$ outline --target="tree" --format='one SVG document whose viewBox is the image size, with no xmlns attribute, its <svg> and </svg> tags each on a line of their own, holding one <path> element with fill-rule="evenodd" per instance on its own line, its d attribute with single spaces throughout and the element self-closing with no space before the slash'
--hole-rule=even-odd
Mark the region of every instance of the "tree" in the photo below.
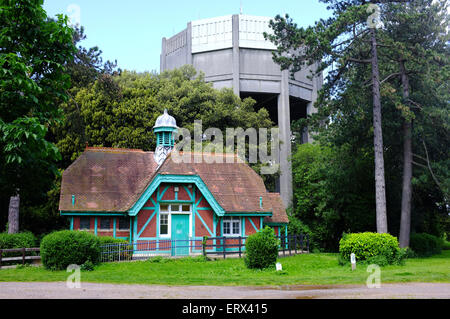
<svg viewBox="0 0 450 319">
<path fill-rule="evenodd" d="M 92 83 L 102 74 L 120 74 L 121 69 L 117 67 L 117 60 L 103 62 L 103 58 L 101 56 L 102 52 L 97 45 L 88 49 L 82 46 L 81 42 L 87 38 L 84 27 L 73 26 L 73 41 L 77 49 L 73 60 L 67 61 L 66 66 L 66 72 L 70 75 L 71 81 L 71 88 L 78 88 L 85 87 Z"/>
<path fill-rule="evenodd" d="M 71 77 L 71 85 L 67 92 L 70 98 L 59 105 L 62 112 L 63 118 L 51 128 L 50 135 L 51 140 L 56 144 L 62 155 L 62 160 L 59 164 L 59 168 L 65 168 L 79 155 L 79 151 L 83 149 L 87 141 L 85 135 L 85 124 L 81 113 L 81 109 L 74 98 L 82 88 L 87 88 L 100 78 L 106 78 L 113 75 L 120 74 L 121 69 L 117 67 L 117 62 L 108 61 L 104 62 L 101 56 L 102 52 L 97 46 L 88 49 L 82 46 L 81 42 L 87 38 L 82 26 L 79 28 L 74 26 L 73 41 L 77 49 L 73 60 L 67 61 L 66 66 L 66 73 Z"/>
<path fill-rule="evenodd" d="M 376 192 L 377 232 L 387 232 L 387 221 L 384 160 L 383 153 L 383 136 L 382 131 L 380 86 L 377 42 L 376 31 L 377 24 L 370 20 L 369 14 L 375 7 L 367 5 L 364 0 L 349 0 L 345 1 L 327 0 L 321 0 L 329 4 L 328 8 L 334 10 L 334 16 L 326 20 L 320 20 L 313 26 L 305 29 L 298 27 L 287 14 L 285 19 L 278 15 L 270 24 L 274 31 L 273 35 L 265 34 L 265 37 L 277 45 L 277 50 L 274 54 L 274 61 L 281 65 L 281 69 L 290 69 L 292 74 L 306 66 L 310 66 L 319 61 L 323 61 L 315 72 L 319 73 L 331 66 L 338 68 L 329 72 L 326 83 L 323 88 L 323 99 L 331 98 L 345 84 L 341 82 L 342 75 L 357 63 L 371 63 L 373 118 L 373 134 Z"/>
<path fill-rule="evenodd" d="M 240 127 L 244 130 L 251 128 L 271 128 L 273 124 L 266 109 L 254 110 L 253 106 L 255 101 L 249 98 L 242 100 L 229 89 L 216 90 L 210 84 L 206 83 L 202 74 L 198 74 L 192 66 L 185 66 L 178 69 L 159 74 L 130 72 L 125 70 L 119 75 L 102 75 L 95 81 L 86 87 L 78 90 L 74 98 L 70 100 L 65 108 L 73 110 L 77 109 L 80 115 L 79 122 L 71 121 L 65 123 L 63 131 L 55 135 L 62 138 L 56 141 L 64 160 L 67 166 L 83 152 L 86 143 L 92 146 L 135 148 L 151 151 L 155 149 L 156 143 L 153 127 L 156 120 L 166 108 L 172 116 L 176 118 L 178 127 L 187 128 L 193 136 L 195 120 L 202 120 L 203 131 L 211 127 L 217 128 L 225 133 L 226 129 Z M 267 185 L 274 185 L 275 176 L 264 176 Z M 260 163 L 252 166 L 258 172 L 260 168 Z M 72 129 L 72 125 L 76 125 L 77 129 Z"/>
<path fill-rule="evenodd" d="M 309 234 L 312 248 L 328 251 L 337 251 L 339 241 L 343 233 L 370 231 L 375 231 L 375 215 L 374 198 L 373 174 L 367 174 L 373 162 L 373 154 L 367 147 L 357 150 L 349 143 L 339 146 L 320 144 L 299 144 L 292 156 L 294 195 L 295 206 L 291 216 L 300 221 L 297 231 Z"/>
<path fill-rule="evenodd" d="M 69 78 L 65 73 L 64 63 L 73 58 L 74 48 L 72 41 L 72 30 L 67 25 L 67 17 L 59 15 L 56 20 L 48 18 L 45 11 L 42 7 L 44 1 L 22 0 L 5 0 L 0 3 L 0 22 L 2 29 L 0 36 L 0 160 L 1 175 L 0 182 L 3 191 L 10 195 L 12 200 L 8 223 L 10 232 L 18 231 L 18 210 L 19 194 L 30 190 L 34 186 L 24 182 L 27 174 L 39 165 L 51 168 L 51 163 L 58 158 L 57 149 L 44 138 L 48 126 L 59 118 L 58 102 L 67 98 L 65 91 L 69 85 Z"/>
<path fill-rule="evenodd" d="M 64 92 L 70 97 L 64 101 L 59 102 L 61 117 L 56 123 L 52 123 L 45 135 L 45 139 L 56 144 L 63 159 L 57 162 L 52 161 L 52 167 L 58 174 L 53 173 L 45 169 L 49 165 L 44 163 L 38 167 L 27 173 L 27 183 L 31 184 L 41 192 L 34 191 L 23 197 L 21 203 L 21 228 L 40 234 L 59 229 L 66 229 L 68 226 L 66 217 L 60 217 L 58 209 L 61 176 L 60 172 L 72 162 L 71 158 L 66 158 L 66 154 L 72 154 L 71 150 L 80 149 L 85 146 L 84 133 L 84 122 L 81 115 L 81 110 L 74 102 L 73 98 L 79 90 L 92 84 L 100 77 L 108 75 L 119 74 L 121 70 L 117 68 L 117 64 L 109 61 L 104 62 L 101 56 L 102 51 L 98 47 L 84 48 L 81 43 L 86 37 L 83 27 L 73 27 L 73 42 L 76 47 L 74 59 L 65 61 L 65 73 L 70 76 L 70 88 Z M 34 162 L 25 164 L 29 166 Z"/>
<path fill-rule="evenodd" d="M 387 58 L 385 64 L 392 69 L 399 69 L 391 73 L 389 80 L 394 88 L 399 85 L 393 81 L 400 82 L 401 89 L 393 90 L 402 92 L 401 96 L 391 95 L 402 115 L 403 161 L 403 170 L 401 216 L 399 241 L 401 247 L 409 247 L 411 223 L 412 182 L 413 176 L 413 139 L 413 121 L 417 118 L 416 124 L 419 128 L 423 125 L 422 116 L 429 117 L 433 115 L 428 112 L 429 107 L 439 108 L 439 104 L 435 101 L 418 96 L 413 91 L 425 88 L 426 83 L 432 83 L 441 80 L 445 81 L 446 73 L 441 70 L 448 64 L 448 48 L 446 44 L 448 37 L 447 27 L 448 23 L 447 6 L 446 2 L 434 2 L 430 0 L 420 0 L 418 1 L 411 1 L 405 4 L 389 4 L 383 8 L 384 12 L 383 17 L 385 24 L 384 28 Z M 438 85 L 427 86 L 426 90 L 434 95 L 439 96 Z M 423 136 L 417 145 L 422 150 L 422 143 L 426 152 L 427 148 Z M 425 158 L 428 168 L 431 167 L 429 159 Z M 424 108 L 419 105 L 429 104 L 428 108 Z M 429 173 L 434 176 L 432 169 Z M 411 91 L 415 96 L 411 98 Z M 416 157 L 423 157 L 416 153 Z"/>
<path fill-rule="evenodd" d="M 409 160 L 404 158 L 409 151 L 405 145 L 411 142 L 413 173 L 411 179 L 411 231 L 427 232 L 441 236 L 448 228 L 448 207 L 449 155 L 450 143 L 448 131 L 449 115 L 448 110 L 449 92 L 448 33 L 446 29 L 448 18 L 443 10 L 444 4 L 424 0 L 409 3 L 386 0 L 380 11 L 384 27 L 377 30 L 377 41 L 380 75 L 380 94 L 383 107 L 383 134 L 386 180 L 387 209 L 391 233 L 396 233 L 402 223 L 405 234 L 409 228 L 406 223 L 400 222 L 400 203 L 409 196 L 402 194 L 402 184 L 408 185 L 408 174 L 401 172 Z M 366 63 L 354 63 L 351 68 L 340 69 L 333 65 L 330 80 L 318 97 L 318 113 L 299 124 L 310 124 L 316 133 L 315 140 L 319 143 L 347 153 L 354 166 L 360 159 L 360 155 L 368 151 L 373 133 L 369 120 L 372 112 L 367 106 L 371 104 L 370 79 L 371 70 Z M 286 28 L 285 36 L 289 39 L 310 35 L 309 42 L 314 43 L 314 39 L 327 46 L 326 38 L 316 38 L 304 31 L 302 36 Z M 345 194 L 359 195 L 351 188 L 338 182 Z M 349 10 L 351 2 L 335 1 L 341 10 Z M 323 196 L 334 196 L 340 192 L 330 186 Z M 312 57 L 314 52 L 305 48 L 301 57 Z M 360 174 L 373 177 L 373 170 L 361 170 Z M 292 55 L 292 63 L 302 64 L 298 55 Z M 411 134 L 405 133 L 406 122 L 411 122 Z M 370 39 L 360 43 L 365 50 L 369 47 Z M 371 215 L 371 205 L 365 205 L 366 214 Z M 363 192 L 372 185 L 368 183 L 358 191 Z M 340 42 L 346 44 L 350 38 L 342 38 Z M 402 86 L 401 76 L 402 72 L 405 76 Z M 280 62 L 284 62 L 284 57 L 279 55 Z M 346 173 L 341 178 L 351 178 Z M 324 175 L 322 179 L 330 179 L 330 176 Z M 402 60 L 406 73 L 402 71 Z M 324 67 L 333 64 L 325 62 Z M 291 62 L 286 60 L 286 67 Z M 322 197 L 317 201 L 325 201 Z M 409 135 L 412 141 L 407 141 Z M 367 55 L 360 58 L 367 59 Z"/>
</svg>

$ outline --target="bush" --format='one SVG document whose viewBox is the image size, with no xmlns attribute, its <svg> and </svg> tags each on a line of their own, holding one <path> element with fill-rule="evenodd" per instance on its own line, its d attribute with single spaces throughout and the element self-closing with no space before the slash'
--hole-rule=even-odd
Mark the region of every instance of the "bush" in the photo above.
<svg viewBox="0 0 450 319">
<path fill-rule="evenodd" d="M 245 250 L 246 248 L 244 259 L 245 265 L 249 268 L 256 268 L 261 269 L 270 267 L 275 265 L 278 255 L 278 251 L 279 241 L 275 237 L 273 229 L 267 226 L 262 230 L 261 230 L 256 233 L 249 236 L 246 241 L 245 246 Z"/>
<path fill-rule="evenodd" d="M 30 232 L 25 232 L 12 234 L 4 233 L 0 233 L 0 249 L 26 248 L 34 248 L 37 244 L 37 240 L 35 236 Z M 9 253 L 3 253 L 3 257 L 11 257 L 20 256 L 23 254 L 20 252 L 16 253 L 13 252 Z M 27 253 L 28 255 L 31 253 Z"/>
<path fill-rule="evenodd" d="M 370 263 L 393 264 L 401 264 L 406 255 L 405 252 L 400 249 L 397 238 L 389 234 L 371 233 L 373 232 L 367 232 L 363 233 L 359 233 L 345 234 L 339 242 L 339 249 L 340 255 L 339 260 L 341 264 L 346 260 L 349 260 L 351 253 L 354 253 L 357 261 L 362 261 Z"/>
<path fill-rule="evenodd" d="M 105 262 L 110 261 L 119 261 L 119 249 L 120 251 L 120 260 L 126 260 L 131 259 L 133 252 L 133 248 L 132 244 L 128 245 L 129 241 L 124 239 L 116 238 L 108 236 L 102 236 L 98 238 L 100 242 L 101 257 L 101 261 Z"/>
<path fill-rule="evenodd" d="M 90 271 L 94 270 L 94 264 L 89 260 L 88 260 L 80 266 L 80 269 L 86 271 Z"/>
<path fill-rule="evenodd" d="M 21 248 L 25 247 L 26 248 L 31 248 L 36 247 L 37 238 L 30 232 L 26 232 L 11 234 L 9 234 L 5 232 L 6 233 L 0 233 L 0 249 Z"/>
<path fill-rule="evenodd" d="M 423 233 L 413 233 L 410 237 L 410 248 L 416 253 L 418 257 L 427 257 L 436 254 L 440 254 L 442 250 L 443 244 L 443 240 L 435 236 L 429 234 Z"/>
<path fill-rule="evenodd" d="M 450 250 L 450 242 L 448 241 L 443 241 L 442 249 L 445 250 Z"/>
<path fill-rule="evenodd" d="M 98 237 L 90 233 L 82 231 L 76 231 L 64 230 L 51 233 L 42 239 L 40 248 L 42 263 L 47 269 L 56 270 L 66 269 L 68 265 L 73 264 L 81 265 L 89 261 L 95 264 L 99 262 L 100 252 L 100 241 Z"/>
</svg>

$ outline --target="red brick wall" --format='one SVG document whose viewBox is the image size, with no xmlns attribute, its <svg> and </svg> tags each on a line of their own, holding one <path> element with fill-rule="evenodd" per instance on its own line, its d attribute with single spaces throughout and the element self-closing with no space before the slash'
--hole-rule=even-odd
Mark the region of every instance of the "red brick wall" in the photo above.
<svg viewBox="0 0 450 319">
<path fill-rule="evenodd" d="M 178 192 L 177 200 L 188 200 L 190 201 L 191 199 L 185 188 L 186 187 L 192 194 L 193 188 L 193 187 L 189 188 L 187 184 L 175 184 L 161 183 L 159 187 L 160 193 L 161 193 L 165 190 L 167 186 L 169 186 L 167 190 L 163 193 L 162 200 L 175 200 L 175 194 L 174 187 L 178 187 Z"/>
<path fill-rule="evenodd" d="M 212 209 L 210 210 L 198 210 L 196 215 L 200 215 L 203 220 L 211 232 L 213 232 L 214 228 L 213 217 L 214 213 Z M 196 216 L 195 223 L 195 236 L 197 237 L 201 237 L 206 236 L 211 237 L 215 234 L 211 235 L 201 220 L 198 216 Z"/>
<path fill-rule="evenodd" d="M 203 196 L 198 206 L 199 207 L 206 208 L 210 208 L 210 206 L 204 197 Z M 200 192 L 197 192 L 196 197 L 196 202 L 198 202 L 199 198 L 198 193 Z"/>
<path fill-rule="evenodd" d="M 260 228 L 260 217 L 255 217 L 251 216 L 253 217 L 245 217 L 245 236 L 248 236 L 257 232 Z M 251 220 L 257 229 L 257 230 L 255 229 L 250 221 Z"/>
<path fill-rule="evenodd" d="M 147 210 L 141 209 L 137 216 L 138 220 L 137 221 L 137 234 L 142 231 L 142 229 L 145 225 L 150 217 L 154 214 L 154 210 Z M 156 213 L 143 231 L 140 235 L 139 237 L 156 237 L 157 217 Z"/>
<path fill-rule="evenodd" d="M 74 216 L 73 219 L 73 228 L 74 230 L 78 230 L 80 225 L 80 218 L 78 216 Z"/>
<path fill-rule="evenodd" d="M 152 194 L 152 195 L 147 201 L 144 205 L 143 207 L 154 207 L 154 205 L 150 198 L 152 198 L 155 203 L 157 203 L 156 197 L 157 198 L 156 192 Z"/>
</svg>

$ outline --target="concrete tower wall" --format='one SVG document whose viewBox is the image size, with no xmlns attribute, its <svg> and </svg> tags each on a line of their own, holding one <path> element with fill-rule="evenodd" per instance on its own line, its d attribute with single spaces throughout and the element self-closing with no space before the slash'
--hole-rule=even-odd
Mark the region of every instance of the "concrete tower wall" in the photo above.
<svg viewBox="0 0 450 319">
<path fill-rule="evenodd" d="M 232 88 L 236 95 L 247 94 L 272 94 L 277 96 L 277 116 L 281 142 L 280 151 L 280 164 L 281 172 L 279 189 L 285 205 L 290 206 L 292 198 L 292 178 L 291 165 L 288 159 L 291 154 L 291 131 L 290 126 L 291 120 L 291 114 L 311 114 L 315 111 L 312 105 L 317 98 L 317 92 L 322 83 L 322 77 L 307 79 L 310 73 L 308 69 L 296 73 L 292 80 L 288 71 L 281 71 L 279 66 L 272 59 L 272 51 L 277 48 L 270 42 L 264 39 L 263 32 L 271 33 L 269 26 L 270 18 L 245 15 L 229 15 L 220 17 L 189 22 L 186 29 L 167 39 L 162 38 L 161 67 L 161 72 L 189 64 L 205 74 L 205 80 L 212 83 L 215 88 Z M 294 98 L 301 102 L 294 103 L 295 107 L 304 107 L 303 111 L 290 108 L 290 101 Z M 310 138 L 307 132 L 303 138 L 303 142 L 309 142 Z"/>
</svg>

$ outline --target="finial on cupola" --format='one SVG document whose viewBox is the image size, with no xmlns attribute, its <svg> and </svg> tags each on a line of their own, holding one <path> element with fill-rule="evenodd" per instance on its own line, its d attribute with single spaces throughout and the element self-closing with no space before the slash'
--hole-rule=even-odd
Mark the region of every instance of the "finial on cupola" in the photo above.
<svg viewBox="0 0 450 319">
<path fill-rule="evenodd" d="M 169 115 L 167 109 L 164 109 L 164 113 L 158 117 L 153 128 L 153 132 L 155 133 L 156 137 L 156 147 L 154 157 L 155 161 L 160 165 L 161 165 L 174 146 L 174 135 L 173 133 L 177 131 L 177 127 L 175 118 Z"/>
</svg>

